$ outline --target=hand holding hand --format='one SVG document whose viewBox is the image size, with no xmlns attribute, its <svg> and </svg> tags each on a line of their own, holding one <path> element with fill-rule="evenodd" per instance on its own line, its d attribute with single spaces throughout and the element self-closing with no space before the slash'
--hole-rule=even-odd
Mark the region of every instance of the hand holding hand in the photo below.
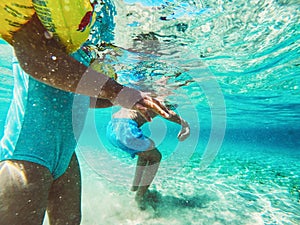
<svg viewBox="0 0 300 225">
<path fill-rule="evenodd" d="M 144 118 L 148 121 L 151 121 L 151 117 L 149 113 L 151 110 L 165 118 L 169 118 L 170 117 L 170 113 L 166 106 L 165 106 L 158 100 L 154 98 L 150 97 L 150 95 L 140 91 L 131 88 L 125 87 L 123 87 L 123 88 L 118 94 L 113 103 L 129 109 L 133 109 L 139 111 Z"/>
</svg>

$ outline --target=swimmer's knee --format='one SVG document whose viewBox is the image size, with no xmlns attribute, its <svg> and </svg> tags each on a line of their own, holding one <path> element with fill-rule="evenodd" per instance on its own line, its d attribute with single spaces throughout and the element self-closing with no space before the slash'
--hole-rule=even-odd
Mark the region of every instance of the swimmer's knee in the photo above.
<svg viewBox="0 0 300 225">
<path fill-rule="evenodd" d="M 149 139 L 151 142 L 150 141 L 150 146 L 148 151 L 151 159 L 150 160 L 154 163 L 159 163 L 161 160 L 162 159 L 162 155 L 158 149 L 157 149 L 155 144 L 153 140 Z"/>
<path fill-rule="evenodd" d="M 150 148 L 147 150 L 143 152 L 141 152 L 138 154 L 141 159 L 144 160 L 149 161 L 151 165 L 152 164 L 155 164 L 160 162 L 162 158 L 162 155 L 157 148 L 153 147 L 155 148 Z"/>
<path fill-rule="evenodd" d="M 162 158 L 162 154 L 156 149 L 154 149 L 150 151 L 149 154 L 149 160 L 151 164 L 153 164 L 160 163 L 160 162 Z"/>
</svg>

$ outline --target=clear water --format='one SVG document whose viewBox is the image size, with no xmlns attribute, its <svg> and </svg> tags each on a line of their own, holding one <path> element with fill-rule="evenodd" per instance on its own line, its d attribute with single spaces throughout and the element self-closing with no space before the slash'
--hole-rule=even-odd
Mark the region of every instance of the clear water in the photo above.
<svg viewBox="0 0 300 225">
<path fill-rule="evenodd" d="M 117 14 L 116 18 L 115 41 L 117 45 L 140 53 L 129 53 L 127 60 L 121 59 L 119 73 L 125 73 L 122 68 L 135 68 L 141 73 L 155 73 L 151 80 L 157 82 L 151 88 L 161 93 L 168 94 L 169 101 L 178 102 L 178 111 L 191 125 L 192 136 L 183 143 L 177 143 L 176 138 L 179 127 L 159 118 L 142 128 L 156 142 L 163 155 L 163 162 L 151 189 L 156 192 L 157 200 L 153 207 L 145 211 L 137 211 L 133 194 L 128 190 L 132 179 L 135 161 L 111 146 L 105 139 L 105 125 L 114 109 L 90 110 L 78 147 L 83 176 L 83 225 L 121 224 L 132 225 L 142 224 L 157 225 L 170 224 L 178 225 L 199 224 L 209 225 L 228 224 L 266 224 L 271 225 L 300 224 L 300 95 L 300 4 L 298 0 L 262 0 L 230 1 L 214 0 L 174 1 L 127 0 L 116 2 Z M 2 135 L 12 91 L 11 60 L 12 54 L 11 49 L 5 42 L 0 42 L 0 74 L 1 78 L 0 95 L 0 135 Z M 162 74 L 169 78 L 168 85 L 159 83 Z M 144 41 L 131 41 L 142 36 Z M 143 59 L 143 65 L 135 63 Z"/>
</svg>

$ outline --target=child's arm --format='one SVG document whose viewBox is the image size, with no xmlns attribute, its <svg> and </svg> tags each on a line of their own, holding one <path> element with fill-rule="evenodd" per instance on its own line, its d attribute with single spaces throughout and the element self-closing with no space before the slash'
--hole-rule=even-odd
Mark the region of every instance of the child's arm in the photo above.
<svg viewBox="0 0 300 225">
<path fill-rule="evenodd" d="M 187 138 L 189 137 L 190 133 L 190 128 L 188 123 L 180 117 L 173 111 L 170 110 L 170 117 L 165 119 L 169 119 L 167 120 L 174 122 L 182 126 L 181 130 L 180 131 L 177 136 L 177 138 L 180 140 L 178 141 L 183 141 Z"/>
<path fill-rule="evenodd" d="M 178 124 L 182 126 L 182 127 L 180 131 L 177 136 L 177 137 L 179 140 L 180 141 L 184 141 L 188 136 L 189 138 L 190 132 L 190 128 L 188 123 L 173 111 L 171 110 L 169 110 L 170 114 L 169 113 L 170 117 L 168 118 L 164 118 L 170 121 Z M 152 118 L 156 117 L 158 114 L 152 111 L 150 111 L 149 114 L 151 117 Z"/>
</svg>

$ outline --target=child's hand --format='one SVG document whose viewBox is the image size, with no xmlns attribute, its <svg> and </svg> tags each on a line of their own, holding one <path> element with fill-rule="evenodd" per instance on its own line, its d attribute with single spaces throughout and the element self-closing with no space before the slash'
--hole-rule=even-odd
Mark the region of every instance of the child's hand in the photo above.
<svg viewBox="0 0 300 225">
<path fill-rule="evenodd" d="M 181 130 L 178 135 L 177 137 L 179 141 L 183 141 L 187 138 L 189 137 L 190 133 L 190 128 L 187 122 L 183 120 L 182 120 L 181 124 L 182 126 Z"/>
</svg>

